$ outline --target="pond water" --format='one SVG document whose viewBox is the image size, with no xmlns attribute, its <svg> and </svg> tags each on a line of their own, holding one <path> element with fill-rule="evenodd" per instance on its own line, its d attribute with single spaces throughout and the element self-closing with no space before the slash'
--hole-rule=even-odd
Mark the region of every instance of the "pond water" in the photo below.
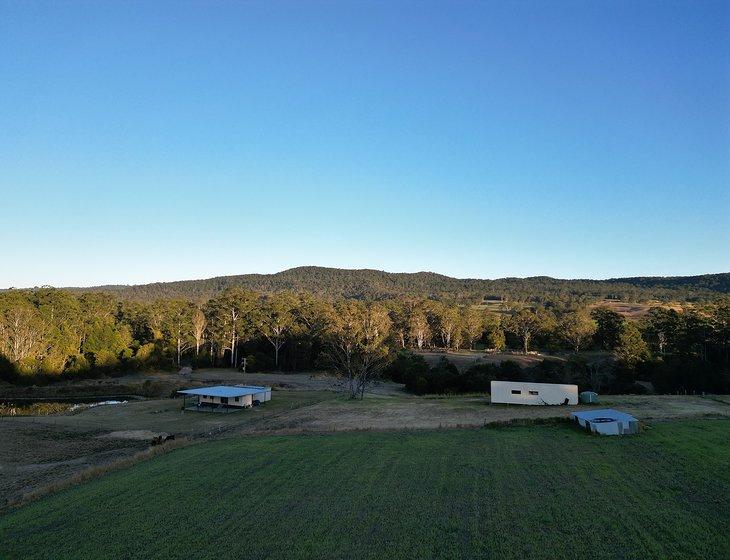
<svg viewBox="0 0 730 560">
<path fill-rule="evenodd" d="M 0 395 L 0 403 L 7 405 L 27 406 L 32 404 L 43 403 L 81 404 L 90 404 L 109 403 L 107 404 L 126 402 L 133 399 L 128 395 L 114 395 L 92 396 L 66 397 L 13 397 L 5 398 Z"/>
<path fill-rule="evenodd" d="M 97 399 L 91 401 L 84 399 L 85 402 L 68 402 L 74 399 L 64 399 L 54 400 L 16 399 L 0 400 L 0 416 L 45 416 L 76 411 L 99 406 L 123 405 L 127 403 L 127 400 L 119 400 L 111 399 L 100 401 Z"/>
</svg>

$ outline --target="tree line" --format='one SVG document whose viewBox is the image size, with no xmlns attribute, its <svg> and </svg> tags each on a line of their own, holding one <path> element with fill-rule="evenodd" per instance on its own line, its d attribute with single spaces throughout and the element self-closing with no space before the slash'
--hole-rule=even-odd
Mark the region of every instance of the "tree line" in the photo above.
<svg viewBox="0 0 730 560">
<path fill-rule="evenodd" d="M 543 305 L 505 304 L 503 312 L 487 311 L 484 307 L 419 298 L 368 300 L 336 298 L 291 291 L 264 293 L 233 287 L 203 302 L 172 298 L 140 303 L 99 292 L 77 293 L 60 289 L 11 290 L 0 293 L 0 371 L 6 380 L 21 380 L 39 376 L 54 377 L 90 376 L 138 369 L 176 367 L 186 364 L 215 367 L 240 367 L 245 358 L 249 370 L 305 371 L 328 368 L 347 378 L 352 395 L 362 395 L 367 384 L 385 371 L 397 378 L 398 353 L 435 348 L 447 351 L 467 349 L 496 352 L 511 349 L 525 353 L 538 349 L 549 353 L 578 354 L 585 350 L 599 351 L 609 365 L 611 381 L 603 388 L 631 390 L 640 379 L 649 379 L 661 391 L 690 390 L 718 391 L 728 387 L 728 327 L 730 307 L 724 300 L 680 311 L 655 306 L 642 320 L 630 320 L 607 308 L 578 306 L 569 300 Z M 600 388 L 599 375 L 594 372 L 592 386 Z M 582 372 L 589 371 L 596 363 L 586 363 Z M 428 381 L 437 374 L 418 374 Z"/>
</svg>

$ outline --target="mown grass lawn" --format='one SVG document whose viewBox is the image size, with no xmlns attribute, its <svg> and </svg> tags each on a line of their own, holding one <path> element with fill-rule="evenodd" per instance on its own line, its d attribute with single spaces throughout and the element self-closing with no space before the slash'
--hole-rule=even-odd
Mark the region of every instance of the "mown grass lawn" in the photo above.
<svg viewBox="0 0 730 560">
<path fill-rule="evenodd" d="M 730 558 L 730 420 L 703 420 L 659 424 L 639 436 L 615 438 L 591 437 L 566 424 L 467 430 L 252 437 L 223 440 L 184 448 L 33 503 L 0 518 L 0 558 L 344 558 L 491 558 L 495 559 L 560 558 Z"/>
</svg>

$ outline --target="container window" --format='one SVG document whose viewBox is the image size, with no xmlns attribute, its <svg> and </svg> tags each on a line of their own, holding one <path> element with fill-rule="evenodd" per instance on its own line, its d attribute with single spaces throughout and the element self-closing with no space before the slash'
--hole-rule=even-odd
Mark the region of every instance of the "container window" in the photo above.
<svg viewBox="0 0 730 560">
<path fill-rule="evenodd" d="M 531 395 L 537 396 L 539 393 L 538 391 L 530 390 L 529 393 Z"/>
<path fill-rule="evenodd" d="M 521 390 L 511 390 L 511 394 L 516 395 L 521 395 Z"/>
</svg>

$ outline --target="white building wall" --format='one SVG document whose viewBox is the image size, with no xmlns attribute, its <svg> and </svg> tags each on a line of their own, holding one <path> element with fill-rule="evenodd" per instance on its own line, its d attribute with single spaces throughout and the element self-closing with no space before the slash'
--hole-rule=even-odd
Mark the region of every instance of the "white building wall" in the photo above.
<svg viewBox="0 0 730 560">
<path fill-rule="evenodd" d="M 562 405 L 567 397 L 569 404 L 573 405 L 578 404 L 578 385 L 523 382 L 491 381 L 491 403 L 538 405 Z"/>
<path fill-rule="evenodd" d="M 235 397 L 228 397 L 228 406 L 241 407 L 251 406 L 252 402 L 252 395 L 244 395 L 239 397 L 239 401 L 235 401 Z M 204 404 L 221 404 L 221 397 L 208 396 L 200 395 L 200 402 Z"/>
</svg>

